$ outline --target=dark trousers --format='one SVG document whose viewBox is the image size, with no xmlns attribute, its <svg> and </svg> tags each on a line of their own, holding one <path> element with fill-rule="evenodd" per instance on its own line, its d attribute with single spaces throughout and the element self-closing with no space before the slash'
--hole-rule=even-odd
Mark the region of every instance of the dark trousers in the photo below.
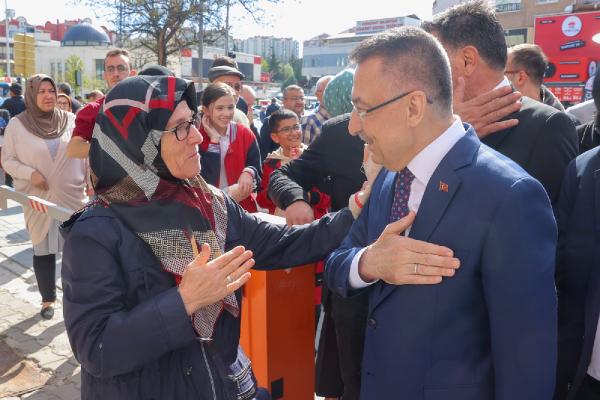
<svg viewBox="0 0 600 400">
<path fill-rule="evenodd" d="M 343 298 L 328 290 L 327 298 L 324 302 L 324 311 L 325 315 L 318 349 L 316 371 L 316 394 L 326 397 L 339 397 L 343 400 L 358 400 L 360 396 L 361 370 L 366 322 L 368 311 L 368 293 L 366 292 L 350 298 Z M 322 289 L 326 291 L 326 285 Z"/>
<path fill-rule="evenodd" d="M 50 255 L 38 256 L 33 255 L 33 265 L 37 283 L 43 302 L 52 302 L 56 300 L 56 284 L 55 280 L 56 266 L 56 259 L 55 254 L 48 254 Z"/>
<path fill-rule="evenodd" d="M 588 375 L 587 374 L 582 383 L 582 384 L 577 393 L 576 400 L 600 400 L 600 382 Z"/>
</svg>

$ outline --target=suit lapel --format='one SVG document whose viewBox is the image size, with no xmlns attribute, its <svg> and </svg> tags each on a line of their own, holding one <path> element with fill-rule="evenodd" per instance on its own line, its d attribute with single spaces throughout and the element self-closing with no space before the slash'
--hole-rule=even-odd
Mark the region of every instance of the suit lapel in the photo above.
<svg viewBox="0 0 600 400">
<path fill-rule="evenodd" d="M 475 153 L 479 147 L 480 143 L 473 130 L 469 129 L 464 137 L 458 141 L 455 145 L 441 161 L 428 183 L 415 220 L 409 235 L 412 238 L 425 241 L 429 240 L 433 232 L 440 222 L 450 204 L 461 186 L 461 179 L 456 171 L 461 168 L 472 163 Z M 373 308 L 387 297 L 391 293 L 399 286 L 382 283 L 379 291 L 374 291 Z M 391 205 L 391 197 L 390 195 L 389 206 L 386 210 L 388 221 Z M 392 181 L 392 192 L 393 190 L 393 179 Z"/>
</svg>

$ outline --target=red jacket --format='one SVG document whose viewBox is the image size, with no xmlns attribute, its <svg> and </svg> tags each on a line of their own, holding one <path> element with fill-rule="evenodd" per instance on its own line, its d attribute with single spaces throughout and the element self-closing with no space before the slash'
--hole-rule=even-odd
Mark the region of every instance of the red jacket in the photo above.
<svg viewBox="0 0 600 400">
<path fill-rule="evenodd" d="M 225 172 L 229 185 L 236 183 L 245 168 L 249 168 L 254 172 L 256 187 L 260 186 L 262 173 L 258 144 L 255 136 L 250 129 L 241 124 L 232 122 L 230 125 L 230 141 L 228 150 L 224 160 Z M 201 175 L 208 183 L 216 187 L 220 187 L 220 148 L 219 144 L 211 144 L 210 139 L 202 126 L 200 126 L 200 132 L 203 137 L 203 141 L 200 146 L 201 162 Z M 256 204 L 253 198 L 250 196 L 240 202 L 240 204 L 247 212 L 257 212 Z"/>
</svg>

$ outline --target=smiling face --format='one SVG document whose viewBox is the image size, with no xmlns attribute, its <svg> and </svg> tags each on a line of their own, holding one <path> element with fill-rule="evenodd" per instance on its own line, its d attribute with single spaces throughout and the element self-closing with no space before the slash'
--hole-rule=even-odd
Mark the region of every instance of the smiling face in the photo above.
<svg viewBox="0 0 600 400">
<path fill-rule="evenodd" d="M 301 129 L 297 118 L 288 118 L 277 121 L 276 131 L 270 134 L 273 141 L 281 146 L 284 151 L 284 154 L 288 155 L 290 149 L 293 148 L 301 147 Z"/>
<path fill-rule="evenodd" d="M 162 135 L 160 151 L 161 157 L 170 172 L 175 178 L 184 179 L 189 179 L 199 174 L 200 170 L 200 157 L 198 151 L 198 146 L 202 141 L 202 136 L 193 124 L 189 128 L 189 132 L 184 140 L 179 141 L 173 132 L 166 132 Z M 182 101 L 176 108 L 168 122 L 165 131 L 179 126 L 179 136 L 184 137 L 188 124 L 184 122 L 191 120 L 193 114 L 186 102 Z"/>
<path fill-rule="evenodd" d="M 36 98 L 36 104 L 39 109 L 44 112 L 49 112 L 53 110 L 56 105 L 57 100 L 57 96 L 56 91 L 54 87 L 51 82 L 46 80 L 42 82 L 39 86 L 38 91 Z"/>
<path fill-rule="evenodd" d="M 217 99 L 209 105 L 206 114 L 210 120 L 211 124 L 219 131 L 222 132 L 226 129 L 233 118 L 235 110 L 235 100 L 233 96 L 229 95 L 225 95 Z"/>
<path fill-rule="evenodd" d="M 391 83 L 392 75 L 384 72 L 382 59 L 374 57 L 363 61 L 356 69 L 352 94 L 352 100 L 355 106 L 349 122 L 349 132 L 354 135 L 358 135 L 368 144 L 368 148 L 372 153 L 374 162 L 384 165 L 388 169 L 397 171 L 407 165 L 414 155 L 414 151 L 416 140 L 408 126 L 408 112 L 407 105 L 410 101 L 411 93 L 398 100 L 378 109 L 368 113 L 361 118 L 358 114 L 379 105 L 400 94 L 397 85 Z"/>
</svg>

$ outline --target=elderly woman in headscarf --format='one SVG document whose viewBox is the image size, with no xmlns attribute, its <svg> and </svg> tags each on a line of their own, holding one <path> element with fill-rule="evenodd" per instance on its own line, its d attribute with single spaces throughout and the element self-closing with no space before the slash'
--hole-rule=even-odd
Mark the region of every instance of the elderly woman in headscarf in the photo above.
<svg viewBox="0 0 600 400">
<path fill-rule="evenodd" d="M 78 209 L 82 207 L 86 199 L 84 192 L 85 180 L 85 165 L 83 160 L 76 160 L 66 157 L 66 148 L 71 136 L 74 125 L 74 115 L 56 107 L 57 100 L 56 85 L 50 77 L 40 74 L 27 78 L 25 97 L 26 110 L 10 120 L 5 132 L 5 139 L 2 155 L 2 165 L 6 172 L 13 176 L 15 190 L 35 196 L 69 209 Z M 33 245 L 33 266 L 39 290 L 42 297 L 42 317 L 46 319 L 52 318 L 54 311 L 53 305 L 56 299 L 55 271 L 56 267 L 56 254 L 62 249 L 62 240 L 58 231 L 58 222 L 47 215 L 31 208 L 24 208 L 26 227 Z"/>
<path fill-rule="evenodd" d="M 98 199 L 62 226 L 66 241 L 63 259 L 63 296 L 65 323 L 74 354 L 82 366 L 82 399 L 248 399 L 254 397 L 256 383 L 249 361 L 239 346 L 241 296 L 239 288 L 250 278 L 249 268 L 289 267 L 321 259 L 339 244 L 354 219 L 348 209 L 326 216 L 314 224 L 293 228 L 266 223 L 247 213 L 231 198 L 205 182 L 200 175 L 198 145 L 203 141 L 197 127 L 195 91 L 192 83 L 173 77 L 136 76 L 122 81 L 108 93 L 95 127 L 90 155 L 93 182 Z"/>
</svg>

